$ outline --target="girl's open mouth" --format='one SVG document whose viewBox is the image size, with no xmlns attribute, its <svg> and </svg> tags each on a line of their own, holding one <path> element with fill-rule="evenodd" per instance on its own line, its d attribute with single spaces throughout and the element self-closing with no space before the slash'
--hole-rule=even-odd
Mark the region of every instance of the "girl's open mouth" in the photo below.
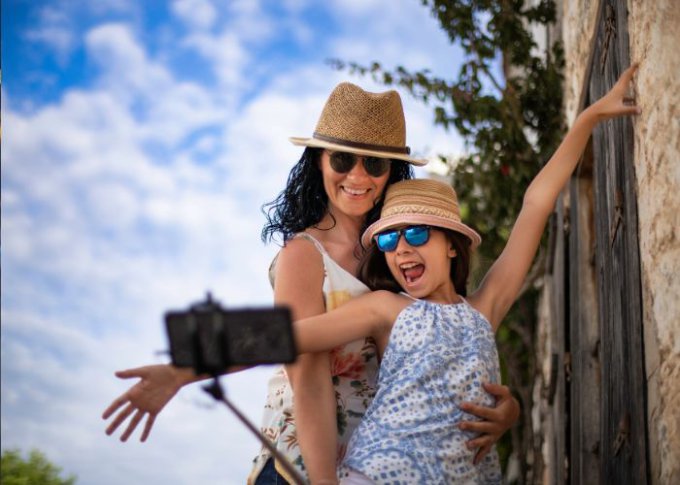
<svg viewBox="0 0 680 485">
<path fill-rule="evenodd" d="M 399 266 L 405 280 L 408 284 L 412 284 L 422 277 L 425 269 L 424 265 L 419 263 L 411 262 L 413 263 L 405 263 Z"/>
</svg>

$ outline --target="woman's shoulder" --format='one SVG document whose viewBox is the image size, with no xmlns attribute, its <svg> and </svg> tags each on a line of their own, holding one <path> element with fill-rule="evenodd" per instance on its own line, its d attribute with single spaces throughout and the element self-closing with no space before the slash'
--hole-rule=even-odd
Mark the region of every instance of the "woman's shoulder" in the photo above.
<svg viewBox="0 0 680 485">
<path fill-rule="evenodd" d="M 305 233 L 299 233 L 287 241 L 279 252 L 278 259 L 280 261 L 284 260 L 296 263 L 315 261 L 322 263 L 323 248 L 318 241 Z"/>
<path fill-rule="evenodd" d="M 278 279 L 282 273 L 290 273 L 295 274 L 297 278 L 304 277 L 305 273 L 311 276 L 323 275 L 324 268 L 322 255 L 319 249 L 312 240 L 304 237 L 294 237 L 287 241 L 276 257 L 275 264 L 275 273 Z"/>
</svg>

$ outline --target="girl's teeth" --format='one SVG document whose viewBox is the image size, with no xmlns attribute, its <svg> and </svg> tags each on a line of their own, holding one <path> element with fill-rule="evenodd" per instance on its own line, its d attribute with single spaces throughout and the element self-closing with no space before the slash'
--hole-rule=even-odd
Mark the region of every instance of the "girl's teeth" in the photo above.
<svg viewBox="0 0 680 485">
<path fill-rule="evenodd" d="M 367 189 L 360 190 L 356 189 L 352 189 L 345 187 L 344 186 L 344 190 L 348 193 L 352 195 L 362 195 L 366 193 L 367 191 Z"/>
</svg>

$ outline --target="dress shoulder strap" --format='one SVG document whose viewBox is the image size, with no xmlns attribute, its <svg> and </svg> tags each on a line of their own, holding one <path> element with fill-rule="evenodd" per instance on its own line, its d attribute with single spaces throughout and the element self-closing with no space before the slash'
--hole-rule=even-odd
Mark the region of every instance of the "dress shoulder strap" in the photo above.
<svg viewBox="0 0 680 485">
<path fill-rule="evenodd" d="M 315 238 L 311 235 L 305 232 L 301 232 L 293 235 L 292 239 L 298 239 L 296 238 L 304 239 L 308 241 L 313 243 L 317 250 L 323 255 L 327 255 L 326 251 L 322 244 Z"/>
</svg>

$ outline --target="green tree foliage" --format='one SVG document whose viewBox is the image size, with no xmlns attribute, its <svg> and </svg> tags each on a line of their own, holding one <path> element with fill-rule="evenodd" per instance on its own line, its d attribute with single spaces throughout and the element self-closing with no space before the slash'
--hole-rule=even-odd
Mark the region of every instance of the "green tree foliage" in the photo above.
<svg viewBox="0 0 680 485">
<path fill-rule="evenodd" d="M 387 70 L 377 61 L 367 66 L 340 60 L 330 61 L 336 68 L 363 75 L 369 75 L 382 84 L 399 86 L 434 108 L 434 123 L 459 132 L 466 142 L 467 154 L 456 160 L 439 157 L 451 167 L 452 181 L 461 201 L 464 219 L 477 228 L 485 240 L 478 250 L 481 273 L 500 254 L 522 203 L 524 191 L 535 174 L 554 152 L 563 134 L 562 101 L 562 83 L 563 55 L 559 42 L 548 41 L 546 50 L 539 50 L 529 30 L 535 27 L 547 27 L 554 23 L 556 13 L 553 0 L 530 2 L 522 0 L 420 0 L 430 11 L 450 40 L 463 51 L 463 63 L 454 79 L 434 77 L 428 69 L 412 72 L 400 66 Z M 543 258 L 539 257 L 519 300 L 506 318 L 497 336 L 503 370 L 503 378 L 520 400 L 522 407 L 521 422 L 498 448 L 505 462 L 512 451 L 520 468 L 519 476 L 507 477 L 528 484 L 540 478 L 540 438 L 532 436 L 530 416 L 536 367 L 534 349 L 537 295 L 534 284 L 541 273 L 541 263 Z"/>
<path fill-rule="evenodd" d="M 3 485 L 72 485 L 76 482 L 76 477 L 72 475 L 67 478 L 60 478 L 61 469 L 55 465 L 49 462 L 43 453 L 35 449 L 31 451 L 26 460 L 22 457 L 20 451 L 15 449 L 3 450 L 0 466 L 0 483 Z"/>
</svg>

